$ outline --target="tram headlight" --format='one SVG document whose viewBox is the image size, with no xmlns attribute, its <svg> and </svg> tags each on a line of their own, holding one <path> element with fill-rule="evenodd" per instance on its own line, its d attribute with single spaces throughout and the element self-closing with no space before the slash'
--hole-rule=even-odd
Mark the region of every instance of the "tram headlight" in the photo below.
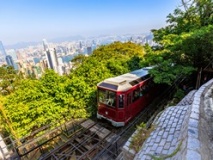
<svg viewBox="0 0 213 160">
<path fill-rule="evenodd" d="M 105 114 L 108 115 L 108 112 L 106 110 Z"/>
</svg>

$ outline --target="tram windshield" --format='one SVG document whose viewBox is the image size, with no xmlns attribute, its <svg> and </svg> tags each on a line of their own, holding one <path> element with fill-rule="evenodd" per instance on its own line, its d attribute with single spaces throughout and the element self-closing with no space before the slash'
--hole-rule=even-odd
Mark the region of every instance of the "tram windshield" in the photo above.
<svg viewBox="0 0 213 160">
<path fill-rule="evenodd" d="M 107 90 L 102 89 L 98 89 L 98 102 L 101 103 L 105 104 L 109 106 L 116 107 L 116 96 L 115 92 Z"/>
</svg>

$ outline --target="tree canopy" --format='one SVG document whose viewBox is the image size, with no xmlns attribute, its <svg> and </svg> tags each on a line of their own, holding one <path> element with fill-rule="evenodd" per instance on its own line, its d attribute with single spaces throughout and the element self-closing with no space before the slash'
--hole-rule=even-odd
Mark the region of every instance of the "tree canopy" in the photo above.
<svg viewBox="0 0 213 160">
<path fill-rule="evenodd" d="M 4 112 L 9 120 L 10 128 L 6 122 L 4 125 L 7 130 L 11 133 L 11 128 L 16 132 L 16 136 L 20 137 L 28 135 L 35 130 L 43 126 L 51 124 L 56 125 L 72 118 L 82 118 L 90 116 L 96 112 L 96 85 L 102 80 L 109 77 L 122 74 L 138 68 L 140 64 L 139 64 L 144 54 L 144 50 L 142 46 L 128 42 L 126 43 L 116 42 L 108 45 L 101 46 L 97 49 L 94 52 L 91 56 L 87 57 L 80 55 L 73 59 L 73 63 L 75 63 L 75 67 L 68 76 L 60 76 L 52 70 L 47 70 L 40 79 L 22 79 L 14 92 L 7 96 L 3 103 L 4 108 Z"/>
<path fill-rule="evenodd" d="M 164 63 L 159 63 L 160 65 L 152 71 L 153 76 L 156 77 L 156 82 L 162 82 L 165 80 L 166 83 L 171 83 L 179 74 L 187 75 L 191 73 L 193 69 L 200 70 L 200 68 L 205 68 L 208 64 L 212 62 L 213 56 L 212 50 L 213 46 L 212 31 L 213 33 L 213 4 L 212 0 L 192 0 L 186 1 L 182 0 L 182 4 L 179 8 L 175 9 L 173 14 L 171 13 L 167 16 L 167 20 L 168 24 L 167 26 L 157 30 L 153 29 L 154 39 L 158 44 L 158 46 L 154 53 L 160 58 L 153 58 L 153 52 L 147 56 L 151 64 L 157 60 L 161 61 Z M 171 72 L 168 72 L 168 66 L 173 66 Z M 169 80 L 165 79 L 164 74 L 168 73 Z"/>
<path fill-rule="evenodd" d="M 84 83 L 87 90 L 83 96 L 85 96 L 81 98 L 86 102 L 86 107 L 89 111 L 90 114 L 96 113 L 96 99 L 96 89 L 97 83 L 98 83 L 103 80 L 110 77 L 119 75 L 139 68 L 140 62 L 145 52 L 143 47 L 140 45 L 129 42 L 123 43 L 119 42 L 115 42 L 113 43 L 108 45 L 100 46 L 98 49 L 94 50 L 93 54 L 86 58 L 82 58 L 84 59 L 78 67 L 70 73 L 69 77 L 73 80 L 76 80 L 76 82 L 80 80 L 81 81 L 77 83 Z M 81 101 L 80 98 L 79 101 Z"/>
<path fill-rule="evenodd" d="M 6 95 L 9 94 L 14 91 L 16 86 L 19 84 L 20 80 L 21 78 L 22 80 L 22 76 L 20 72 L 19 74 L 16 70 L 15 71 L 13 67 L 4 65 L 0 67 L 0 90 L 2 95 Z"/>
</svg>

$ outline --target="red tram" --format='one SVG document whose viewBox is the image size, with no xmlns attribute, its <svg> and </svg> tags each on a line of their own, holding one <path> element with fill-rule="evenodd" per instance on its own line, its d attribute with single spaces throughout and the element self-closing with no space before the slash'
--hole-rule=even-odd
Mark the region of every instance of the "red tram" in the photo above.
<svg viewBox="0 0 213 160">
<path fill-rule="evenodd" d="M 156 89 L 153 81 L 149 74 L 149 70 L 153 67 L 148 67 L 137 70 L 115 77 L 107 79 L 97 84 L 98 94 L 97 99 L 98 103 L 98 107 L 97 118 L 100 119 L 105 119 L 111 122 L 113 126 L 120 127 L 118 126 L 123 126 L 129 121 L 133 118 L 146 106 L 150 103 L 155 96 Z"/>
</svg>

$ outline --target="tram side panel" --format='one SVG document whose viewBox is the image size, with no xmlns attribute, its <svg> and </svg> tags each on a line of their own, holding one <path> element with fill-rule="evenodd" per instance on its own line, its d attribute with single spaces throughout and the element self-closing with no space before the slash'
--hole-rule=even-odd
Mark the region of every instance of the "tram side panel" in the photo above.
<svg viewBox="0 0 213 160">
<path fill-rule="evenodd" d="M 126 118 L 126 123 L 133 118 L 140 112 L 149 104 L 150 100 L 151 97 L 146 92 L 146 90 L 148 82 L 141 82 L 139 85 L 135 86 L 130 90 L 129 90 L 127 94 L 126 93 L 127 98 L 125 110 Z"/>
</svg>

